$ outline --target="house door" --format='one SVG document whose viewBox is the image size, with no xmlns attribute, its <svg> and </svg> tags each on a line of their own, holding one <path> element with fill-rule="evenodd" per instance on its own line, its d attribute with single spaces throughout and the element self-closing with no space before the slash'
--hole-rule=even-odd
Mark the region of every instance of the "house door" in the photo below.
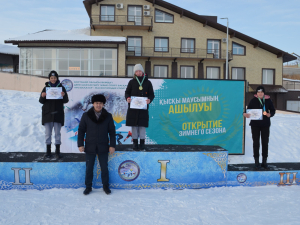
<svg viewBox="0 0 300 225">
<path fill-rule="evenodd" d="M 220 41 L 218 40 L 208 40 L 207 49 L 207 53 L 212 54 L 213 54 L 213 58 L 219 58 L 220 56 Z"/>
<path fill-rule="evenodd" d="M 128 6 L 128 21 L 135 22 L 135 25 L 142 25 L 142 6 Z"/>
<path fill-rule="evenodd" d="M 134 52 L 134 56 L 141 56 L 142 50 L 142 38 L 140 37 L 128 37 L 128 44 L 127 51 L 132 52 Z"/>
</svg>

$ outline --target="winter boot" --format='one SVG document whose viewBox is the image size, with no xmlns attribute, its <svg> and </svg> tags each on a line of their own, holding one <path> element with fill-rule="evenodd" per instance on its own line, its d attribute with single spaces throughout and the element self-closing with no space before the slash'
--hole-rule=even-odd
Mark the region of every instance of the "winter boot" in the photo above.
<svg viewBox="0 0 300 225">
<path fill-rule="evenodd" d="M 91 187 L 87 187 L 84 191 L 83 193 L 84 195 L 88 195 L 92 190 L 92 188 Z"/>
<path fill-rule="evenodd" d="M 46 154 L 43 156 L 46 158 L 51 158 L 52 154 L 51 156 L 51 144 L 46 146 L 47 148 Z"/>
<path fill-rule="evenodd" d="M 61 154 L 60 153 L 60 145 L 58 144 L 56 145 L 54 146 L 56 146 L 55 155 L 56 159 L 62 158 Z"/>
<path fill-rule="evenodd" d="M 138 139 L 133 139 L 133 150 L 138 150 Z"/>
<path fill-rule="evenodd" d="M 140 147 L 139 145 L 140 150 L 145 150 L 145 139 L 140 139 Z"/>
<path fill-rule="evenodd" d="M 255 158 L 255 169 L 259 169 L 260 167 L 259 161 L 259 157 L 255 157 L 254 160 Z"/>
<path fill-rule="evenodd" d="M 267 170 L 269 169 L 267 162 L 267 157 L 263 157 L 262 167 Z"/>
<path fill-rule="evenodd" d="M 108 195 L 112 192 L 111 191 L 108 185 L 103 185 L 103 189 L 106 194 Z"/>
</svg>

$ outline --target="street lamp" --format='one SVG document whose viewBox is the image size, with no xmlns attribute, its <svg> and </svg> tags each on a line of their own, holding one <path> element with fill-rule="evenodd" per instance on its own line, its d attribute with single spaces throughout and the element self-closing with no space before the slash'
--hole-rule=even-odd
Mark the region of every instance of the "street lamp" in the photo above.
<svg viewBox="0 0 300 225">
<path fill-rule="evenodd" d="M 228 79 L 228 32 L 229 20 L 226 16 L 226 18 L 220 18 L 223 19 L 227 19 L 227 31 L 226 46 L 226 79 Z"/>
</svg>

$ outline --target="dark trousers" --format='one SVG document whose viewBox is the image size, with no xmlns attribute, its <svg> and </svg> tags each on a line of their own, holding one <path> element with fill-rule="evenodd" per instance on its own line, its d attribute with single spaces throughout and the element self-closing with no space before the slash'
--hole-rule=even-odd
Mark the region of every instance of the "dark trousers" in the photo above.
<svg viewBox="0 0 300 225">
<path fill-rule="evenodd" d="M 270 127 L 259 127 L 251 126 L 252 135 L 253 143 L 253 154 L 254 158 L 258 158 L 259 156 L 260 141 L 260 137 L 261 137 L 262 147 L 262 156 L 264 157 L 268 157 L 268 150 L 269 136 L 270 130 L 269 132 Z"/>
<path fill-rule="evenodd" d="M 86 154 L 86 170 L 85 183 L 86 187 L 92 187 L 93 175 L 94 166 L 95 162 L 96 154 Z M 109 185 L 109 181 L 108 162 L 108 152 L 106 153 L 102 153 L 98 154 L 98 158 L 101 169 L 101 177 L 103 186 L 105 185 Z"/>
</svg>

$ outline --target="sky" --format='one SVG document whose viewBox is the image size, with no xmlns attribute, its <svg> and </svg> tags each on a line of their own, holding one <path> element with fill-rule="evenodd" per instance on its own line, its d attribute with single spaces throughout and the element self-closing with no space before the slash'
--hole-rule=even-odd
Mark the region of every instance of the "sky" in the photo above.
<svg viewBox="0 0 300 225">
<path fill-rule="evenodd" d="M 209 0 L 169 0 L 168 2 L 200 15 L 210 15 L 218 17 L 218 22 L 226 26 L 226 20 L 219 19 L 225 17 L 229 17 L 229 27 L 254 38 L 273 46 L 286 52 L 300 54 L 299 35 L 300 37 L 300 6 L 299 1 L 295 0 L 286 1 L 278 0 Z M 89 18 L 87 13 L 81 0 L 50 0 L 46 1 L 34 0 L 10 1 L 0 0 L 1 4 L 0 15 L 1 26 L 0 39 L 0 43 L 4 43 L 4 40 L 47 29 L 57 29 L 62 30 L 77 29 L 89 27 Z M 144 4 L 149 4 L 146 0 Z"/>
</svg>

